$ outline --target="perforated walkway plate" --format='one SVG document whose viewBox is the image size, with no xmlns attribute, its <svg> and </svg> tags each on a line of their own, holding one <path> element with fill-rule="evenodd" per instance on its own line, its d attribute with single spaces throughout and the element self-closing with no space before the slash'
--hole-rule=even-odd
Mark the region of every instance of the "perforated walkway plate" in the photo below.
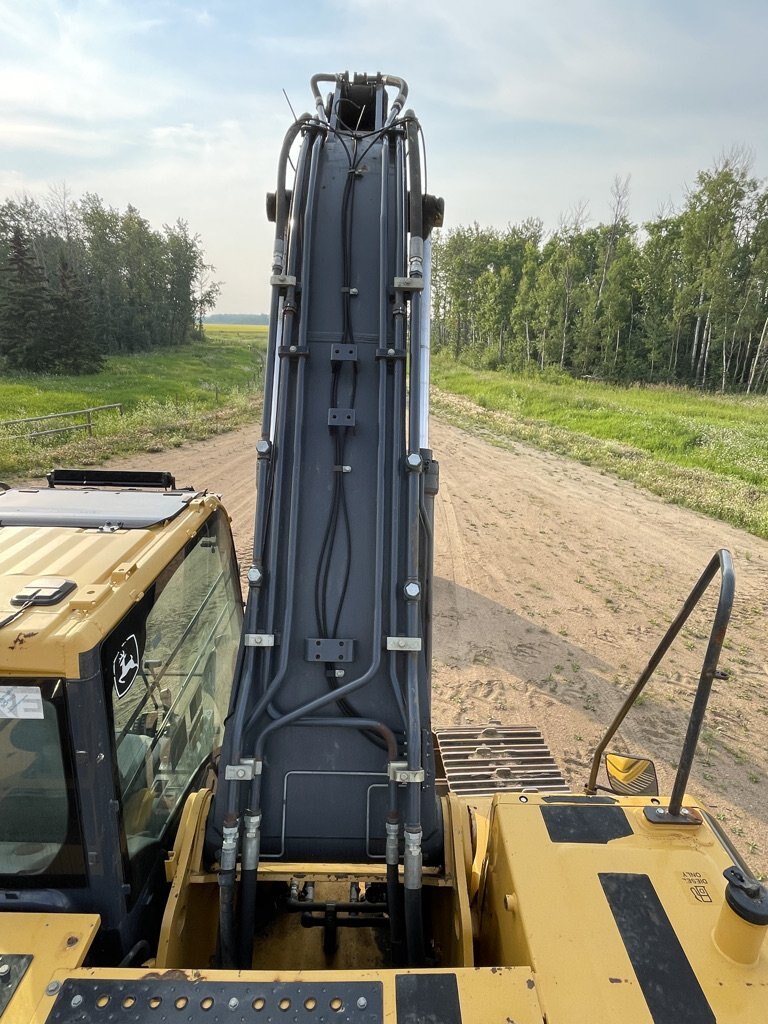
<svg viewBox="0 0 768 1024">
<path fill-rule="evenodd" d="M 532 726 L 503 726 L 495 723 L 489 726 L 457 727 L 436 731 L 439 758 L 438 769 L 442 766 L 443 779 L 448 788 L 459 795 L 490 795 L 500 792 L 530 790 L 545 792 L 568 792 L 569 788 L 560 771 L 540 732 Z"/>
<path fill-rule="evenodd" d="M 380 1024 L 383 1020 L 383 987 L 381 982 L 265 982 L 190 980 L 164 977 L 150 977 L 126 981 L 91 979 L 69 979 L 64 982 L 54 1005 L 50 1020 L 63 1024 L 230 1024 L 298 1024 Z"/>
</svg>

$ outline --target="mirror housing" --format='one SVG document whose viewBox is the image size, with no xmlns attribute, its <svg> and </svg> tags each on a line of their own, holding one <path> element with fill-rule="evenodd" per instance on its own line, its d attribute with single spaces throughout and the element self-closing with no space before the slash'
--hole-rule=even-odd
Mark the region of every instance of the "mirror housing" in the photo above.
<svg viewBox="0 0 768 1024">
<path fill-rule="evenodd" d="M 605 752 L 605 768 L 611 790 L 616 794 L 628 796 L 657 796 L 659 792 L 658 783 L 655 766 L 652 760 L 613 752 Z"/>
</svg>

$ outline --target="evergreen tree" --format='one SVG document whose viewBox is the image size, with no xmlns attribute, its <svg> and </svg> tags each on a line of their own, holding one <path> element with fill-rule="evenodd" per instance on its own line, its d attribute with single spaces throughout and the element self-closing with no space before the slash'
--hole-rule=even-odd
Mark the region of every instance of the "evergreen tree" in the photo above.
<svg viewBox="0 0 768 1024">
<path fill-rule="evenodd" d="M 43 274 L 20 227 L 16 226 L 12 232 L 9 250 L 2 271 L 2 284 L 0 288 L 0 352 L 9 368 L 15 370 L 47 371 L 56 365 L 52 347 L 50 293 Z"/>
</svg>

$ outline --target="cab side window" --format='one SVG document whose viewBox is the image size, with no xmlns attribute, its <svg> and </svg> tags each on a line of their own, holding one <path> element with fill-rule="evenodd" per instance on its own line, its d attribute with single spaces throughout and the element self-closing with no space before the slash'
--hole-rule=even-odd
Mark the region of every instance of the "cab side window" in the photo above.
<svg viewBox="0 0 768 1024">
<path fill-rule="evenodd" d="M 221 512 L 210 518 L 196 537 L 162 572 L 141 610 L 125 619 L 105 648 L 105 678 L 110 681 L 117 766 L 131 874 L 141 881 L 140 864 L 156 849 L 167 824 L 187 792 L 194 777 L 220 743 L 242 623 L 242 607 L 230 533 Z"/>
</svg>

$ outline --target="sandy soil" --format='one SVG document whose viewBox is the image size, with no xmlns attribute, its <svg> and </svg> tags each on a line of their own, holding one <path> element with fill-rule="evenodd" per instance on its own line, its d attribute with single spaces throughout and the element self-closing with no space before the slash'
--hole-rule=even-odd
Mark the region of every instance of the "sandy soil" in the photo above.
<svg viewBox="0 0 768 1024">
<path fill-rule="evenodd" d="M 627 483 L 574 462 L 515 443 L 500 448 L 444 423 L 432 422 L 431 442 L 442 471 L 436 510 L 433 724 L 439 726 L 488 722 L 536 725 L 542 730 L 566 778 L 578 791 L 586 780 L 591 752 L 710 557 L 720 547 L 730 548 L 736 565 L 737 595 L 721 667 L 729 673 L 728 680 L 716 681 L 690 785 L 722 822 L 756 872 L 768 873 L 767 801 L 768 675 L 768 542 L 698 514 L 669 505 Z M 670 789 L 710 628 L 717 586 L 703 613 L 694 615 L 626 722 L 613 749 L 654 756 L 663 788 Z M 248 567 L 253 516 L 256 427 L 249 427 L 199 444 L 118 463 L 174 471 L 178 482 L 221 492 L 231 514 L 241 566 Z"/>
</svg>

